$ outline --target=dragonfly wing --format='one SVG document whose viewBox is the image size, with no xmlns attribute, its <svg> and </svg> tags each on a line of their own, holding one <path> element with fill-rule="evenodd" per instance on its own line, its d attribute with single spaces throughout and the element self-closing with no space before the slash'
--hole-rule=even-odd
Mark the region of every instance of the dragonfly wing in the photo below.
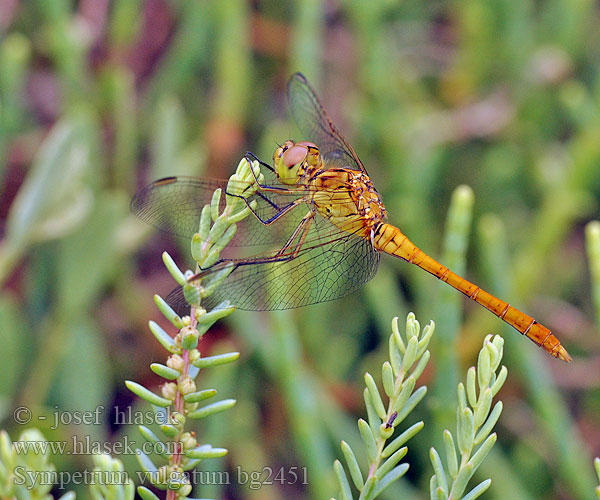
<svg viewBox="0 0 600 500">
<path fill-rule="evenodd" d="M 301 251 L 295 258 L 273 262 L 265 262 L 264 258 L 237 261 L 238 266 L 212 296 L 203 300 L 203 306 L 212 307 L 227 299 L 238 308 L 244 310 L 270 310 L 289 309 L 340 298 L 357 290 L 374 276 L 379 262 L 379 252 L 375 250 L 369 241 L 359 236 L 339 230 L 333 230 L 330 222 L 317 215 Z M 181 307 L 184 301 L 181 292 L 174 291 L 168 299 L 169 303 L 176 307 Z"/>
<path fill-rule="evenodd" d="M 288 85 L 288 97 L 291 113 L 301 131 L 305 135 L 304 139 L 314 142 L 318 146 L 326 165 L 333 165 L 356 169 L 366 172 L 361 160 L 336 127 L 322 105 L 314 90 L 302 73 L 295 73 L 291 78 Z"/>
<path fill-rule="evenodd" d="M 138 191 L 131 201 L 131 211 L 145 222 L 164 232 L 180 237 L 189 238 L 198 231 L 200 217 L 203 206 L 210 202 L 213 192 L 218 188 L 225 190 L 226 181 L 197 179 L 185 177 L 168 177 L 151 183 Z"/>
<path fill-rule="evenodd" d="M 228 181 L 187 177 L 180 176 L 162 179 L 152 183 L 138 191 L 131 202 L 131 209 L 139 218 L 162 231 L 180 237 L 189 239 L 198 231 L 200 218 L 203 207 L 211 202 L 214 191 L 218 188 L 222 189 L 220 211 L 224 209 Z M 251 246 L 275 244 L 283 245 L 292 233 L 304 213 L 297 216 L 297 208 L 279 218 L 274 224 L 266 225 L 251 213 L 238 227 L 238 231 L 231 245 L 236 246 Z M 270 180 L 268 185 L 280 189 L 280 192 L 260 191 L 252 196 L 249 200 L 256 200 L 256 215 L 266 222 L 276 216 L 278 212 L 298 198 L 302 196 L 303 192 L 295 192 Z"/>
</svg>

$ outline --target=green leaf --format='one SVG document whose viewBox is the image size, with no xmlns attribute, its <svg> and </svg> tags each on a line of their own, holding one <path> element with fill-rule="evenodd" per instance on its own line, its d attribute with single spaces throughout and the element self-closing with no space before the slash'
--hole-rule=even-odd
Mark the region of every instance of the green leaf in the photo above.
<svg viewBox="0 0 600 500">
<path fill-rule="evenodd" d="M 359 496 L 359 500 L 370 500 L 376 498 L 375 492 L 375 488 L 377 480 L 375 476 L 369 476 Z"/>
<path fill-rule="evenodd" d="M 378 416 L 371 399 L 369 393 L 368 388 L 363 389 L 363 398 L 365 403 L 365 407 L 367 411 L 367 416 L 368 422 L 374 434 L 379 434 L 379 428 L 382 423 Z"/>
<path fill-rule="evenodd" d="M 202 297 L 208 297 L 218 288 L 234 269 L 234 263 L 230 262 L 224 266 L 223 269 L 211 275 L 211 278 L 204 283 L 204 287 Z"/>
<path fill-rule="evenodd" d="M 402 353 L 398 347 L 397 342 L 394 335 L 391 335 L 389 339 L 389 360 L 392 366 L 394 372 L 395 378 L 399 375 L 402 369 Z"/>
<path fill-rule="evenodd" d="M 187 303 L 193 306 L 199 305 L 202 297 L 201 293 L 197 284 L 189 282 L 182 286 L 184 296 Z"/>
<path fill-rule="evenodd" d="M 228 450 L 224 448 L 214 448 L 210 445 L 206 444 L 205 445 L 201 445 L 193 449 L 188 450 L 184 453 L 189 457 L 195 459 L 201 459 L 220 458 L 228 454 Z"/>
<path fill-rule="evenodd" d="M 438 486 L 437 477 L 436 475 L 432 475 L 430 482 L 430 500 L 449 500 L 447 495 L 442 488 Z"/>
<path fill-rule="evenodd" d="M 65 329 L 67 337 L 62 339 L 60 359 L 54 379 L 52 389 L 55 401 L 63 410 L 96 412 L 93 421 L 88 424 L 80 424 L 78 428 L 92 439 L 106 439 L 102 426 L 98 424 L 98 411 L 110 396 L 110 356 L 106 349 L 106 343 L 102 333 L 89 314 L 83 313 L 61 327 Z"/>
<path fill-rule="evenodd" d="M 455 477 L 458 471 L 458 463 L 457 459 L 456 450 L 454 443 L 453 437 L 450 431 L 446 430 L 443 432 L 444 446 L 445 444 L 446 455 L 448 466 L 448 471 L 451 477 Z"/>
<path fill-rule="evenodd" d="M 205 258 L 197 263 L 203 268 L 208 268 L 215 264 L 219 260 L 222 249 L 218 247 L 213 246 L 209 251 Z"/>
<path fill-rule="evenodd" d="M 173 338 L 154 321 L 149 321 L 148 325 L 151 332 L 154 336 L 165 349 L 169 352 L 173 354 L 178 353 L 179 349 L 177 347 Z"/>
<path fill-rule="evenodd" d="M 406 454 L 408 451 L 408 447 L 403 447 L 390 456 L 377 470 L 375 474 L 379 477 L 383 477 L 391 471 Z"/>
<path fill-rule="evenodd" d="M 222 190 L 223 189 L 219 188 L 214 191 L 209 207 L 210 209 L 210 219 L 207 219 L 207 231 L 206 235 L 202 238 L 205 242 L 208 238 L 208 229 L 210 226 L 210 221 L 216 222 L 219 216 L 219 212 L 220 202 L 222 194 Z"/>
<path fill-rule="evenodd" d="M 160 500 L 158 496 L 155 495 L 152 491 L 147 488 L 143 486 L 138 486 L 137 491 L 142 500 Z"/>
<path fill-rule="evenodd" d="M 402 369 L 404 372 L 408 372 L 413 364 L 416 360 L 416 357 L 418 345 L 418 339 L 415 335 L 408 340 L 406 351 L 404 355 L 402 365 Z"/>
<path fill-rule="evenodd" d="M 448 494 L 444 491 L 442 487 L 436 487 L 432 493 L 431 498 L 437 500 L 449 500 Z M 437 479 L 435 475 L 431 477 L 433 478 L 431 479 L 436 478 Z"/>
<path fill-rule="evenodd" d="M 395 400 L 393 406 L 393 410 L 400 411 L 406 404 L 415 386 L 416 382 L 415 377 L 411 375 L 403 382 L 401 391 Z"/>
<path fill-rule="evenodd" d="M 4 293 L 0 295 L 0 344 L 2 347 L 0 350 L 0 365 L 2 369 L 0 372 L 0 393 L 8 400 L 13 399 L 14 392 L 22 374 L 22 370 L 26 361 L 25 339 L 22 333 L 23 329 L 29 330 L 31 328 L 26 324 L 27 318 L 23 317 L 23 313 L 20 309 L 15 299 L 9 293 Z M 3 412 L 0 408 L 0 416 Z"/>
<path fill-rule="evenodd" d="M 463 412 L 467 407 L 466 391 L 465 390 L 464 386 L 462 382 L 458 384 L 457 389 L 458 400 L 459 408 L 459 412 Z"/>
<path fill-rule="evenodd" d="M 395 421 L 399 423 L 403 421 L 406 417 L 416 406 L 423 398 L 427 392 L 427 386 L 421 386 L 414 392 L 403 407 L 398 411 L 398 415 Z"/>
<path fill-rule="evenodd" d="M 377 453 L 377 447 L 375 438 L 372 430 L 368 423 L 362 419 L 359 419 L 358 424 L 359 430 L 368 455 L 371 461 L 375 460 Z"/>
<path fill-rule="evenodd" d="M 423 328 L 423 333 L 421 338 L 418 343 L 417 354 L 417 358 L 420 358 L 424 353 L 427 348 L 435 330 L 435 322 L 430 320 L 430 323 Z"/>
<path fill-rule="evenodd" d="M 160 427 L 161 431 L 169 438 L 175 438 L 179 433 L 180 432 L 178 428 L 171 424 L 162 424 Z"/>
<path fill-rule="evenodd" d="M 158 470 L 157 468 L 150 458 L 146 455 L 139 449 L 136 449 L 136 456 L 140 465 L 144 471 L 150 475 L 150 477 L 156 477 Z"/>
<path fill-rule="evenodd" d="M 238 359 L 241 353 L 238 352 L 231 352 L 223 354 L 200 358 L 193 362 L 193 365 L 199 368 L 204 368 L 212 366 L 217 366 L 230 363 Z"/>
<path fill-rule="evenodd" d="M 472 477 L 474 470 L 472 463 L 468 461 L 468 463 L 460 467 L 457 475 L 453 482 L 452 487 L 450 493 L 450 498 L 460 498 L 462 495 L 470 478 Z"/>
<path fill-rule="evenodd" d="M 474 424 L 475 428 L 479 428 L 483 424 L 487 417 L 489 413 L 492 401 L 492 393 L 491 389 L 487 386 L 480 394 L 479 401 L 475 409 L 474 416 Z"/>
<path fill-rule="evenodd" d="M 406 347 L 402 338 L 398 325 L 398 317 L 395 317 L 392 321 L 392 333 L 391 337 L 393 340 L 397 350 L 403 356 L 406 351 Z M 414 320 L 414 313 L 411 312 L 407 317 L 406 326 L 407 331 L 410 327 L 411 321 L 411 314 Z M 392 357 L 390 352 L 390 361 Z"/>
<path fill-rule="evenodd" d="M 187 280 L 184 274 L 179 268 L 171 256 L 166 251 L 162 253 L 162 259 L 165 266 L 171 275 L 180 286 L 183 286 L 187 281 Z"/>
<path fill-rule="evenodd" d="M 469 463 L 471 463 L 473 467 L 473 471 L 475 471 L 483 461 L 495 443 L 497 439 L 497 435 L 494 433 L 489 436 L 470 459 Z"/>
<path fill-rule="evenodd" d="M 222 412 L 233 407 L 236 403 L 236 399 L 227 399 L 217 402 L 216 402 L 188 413 L 188 417 L 194 419 L 198 419 L 207 417 L 214 414 Z"/>
<path fill-rule="evenodd" d="M 184 402 L 191 403 L 200 402 L 215 396 L 218 392 L 214 389 L 205 389 L 207 390 L 196 391 L 198 392 L 189 393 L 184 396 Z"/>
<path fill-rule="evenodd" d="M 157 294 L 155 294 L 153 298 L 155 304 L 163 316 L 174 326 L 179 329 L 183 328 L 184 324 L 180 316 L 168 305 L 164 299 Z"/>
<path fill-rule="evenodd" d="M 191 242 L 191 255 L 194 260 L 202 267 L 204 264 L 205 255 L 209 247 L 205 246 L 206 239 L 202 238 L 201 234 L 197 233 L 193 235 Z M 203 228 L 203 221 L 209 220 L 209 217 L 203 214 L 208 213 L 208 206 L 204 206 L 201 217 L 200 225 L 201 231 Z"/>
<path fill-rule="evenodd" d="M 415 368 L 410 375 L 417 379 L 420 377 L 424 370 L 430 358 L 430 353 L 429 351 L 425 351 L 419 360 L 416 367 Z"/>
<path fill-rule="evenodd" d="M 11 206 L 7 220 L 5 237 L 15 248 L 21 248 L 35 240 L 47 238 L 49 234 L 43 236 L 34 234 L 53 218 L 57 212 L 64 212 L 68 208 L 74 217 L 64 219 L 63 223 L 54 225 L 55 236 L 61 236 L 68 233 L 83 222 L 91 207 L 92 193 L 84 183 L 84 178 L 90 163 L 90 137 L 86 128 L 81 120 L 69 119 L 56 124 L 38 151 L 25 181 Z"/>
<path fill-rule="evenodd" d="M 137 383 L 132 381 L 126 380 L 125 383 L 128 388 L 136 395 L 152 404 L 162 407 L 169 407 L 173 402 L 165 398 L 162 398 L 143 386 Z"/>
<path fill-rule="evenodd" d="M 152 178 L 160 178 L 173 175 L 174 161 L 181 153 L 184 147 L 185 132 L 186 128 L 185 114 L 182 106 L 177 97 L 172 94 L 163 91 L 159 100 L 154 104 L 150 137 L 148 143 L 150 147 Z M 190 175 L 193 173 L 176 170 L 180 174 Z"/>
<path fill-rule="evenodd" d="M 194 350 L 198 346 L 199 336 L 198 332 L 191 329 L 186 329 L 181 332 L 183 334 L 181 343 L 184 350 L 189 351 Z"/>
<path fill-rule="evenodd" d="M 364 487 L 364 481 L 359 467 L 358 462 L 349 444 L 342 440 L 341 444 L 341 448 L 353 482 L 357 489 L 360 490 Z"/>
<path fill-rule="evenodd" d="M 380 480 L 378 481 L 374 490 L 373 498 L 377 497 L 381 493 L 392 483 L 397 480 L 405 474 L 409 468 L 408 464 L 405 463 L 400 465 L 393 469 Z"/>
<path fill-rule="evenodd" d="M 480 483 L 467 494 L 463 498 L 462 500 L 474 500 L 484 493 L 488 489 L 491 484 L 491 479 L 486 479 Z"/>
<path fill-rule="evenodd" d="M 223 318 L 228 316 L 235 311 L 235 307 L 227 305 L 219 304 L 212 310 L 201 316 L 198 320 L 198 324 L 204 326 L 210 327 L 217 321 Z"/>
<path fill-rule="evenodd" d="M 391 455 L 409 440 L 422 430 L 425 422 L 421 421 L 414 424 L 403 432 L 396 438 L 385 447 L 382 453 L 382 457 L 386 458 Z"/>
<path fill-rule="evenodd" d="M 223 235 L 215 244 L 214 249 L 220 253 L 232 240 L 235 235 L 237 231 L 237 226 L 238 225 L 234 224 L 229 226 Z M 230 222 L 231 225 L 231 221 Z"/>
<path fill-rule="evenodd" d="M 389 398 L 393 396 L 395 391 L 395 385 L 393 369 L 389 361 L 385 361 L 382 366 L 382 381 L 385 393 Z"/>
<path fill-rule="evenodd" d="M 59 310 L 66 316 L 72 316 L 97 304 L 106 284 L 118 274 L 122 257 L 117 238 L 119 223 L 128 213 L 128 201 L 124 193 L 106 191 L 98 196 L 86 224 L 58 242 L 56 265 L 57 269 L 56 291 Z"/>
<path fill-rule="evenodd" d="M 191 459 L 186 463 L 182 464 L 182 469 L 185 471 L 189 471 L 193 469 L 201 463 L 203 461 L 200 459 Z"/>
<path fill-rule="evenodd" d="M 375 381 L 371 375 L 367 372 L 364 376 L 365 383 L 369 394 L 370 399 L 378 416 L 381 420 L 385 420 L 386 416 L 386 411 L 382 400 L 377 387 Z"/>
<path fill-rule="evenodd" d="M 458 427 L 457 438 L 458 448 L 461 455 L 470 454 L 473 446 L 474 436 L 474 425 L 473 414 L 470 408 L 465 408 L 464 412 L 459 412 L 458 417 Z"/>
<path fill-rule="evenodd" d="M 486 348 L 482 348 L 479 353 L 477 365 L 477 374 L 480 391 L 489 386 L 492 374 L 491 365 L 490 353 Z"/>
<path fill-rule="evenodd" d="M 152 450 L 160 455 L 165 458 L 168 458 L 170 454 L 168 452 L 168 445 L 162 441 L 158 437 L 154 432 L 147 427 L 141 425 L 137 427 L 144 439 L 154 445 Z"/>
<path fill-rule="evenodd" d="M 215 245 L 221 239 L 225 232 L 229 229 L 230 225 L 226 218 L 221 214 L 214 223 L 209 232 L 208 243 L 211 245 Z M 213 264 L 207 264 L 206 267 L 208 267 Z"/>
<path fill-rule="evenodd" d="M 180 372 L 174 369 L 159 363 L 152 363 L 150 366 L 151 370 L 158 375 L 168 380 L 174 380 L 181 376 Z"/>
<path fill-rule="evenodd" d="M 342 500 L 353 500 L 353 498 L 349 482 L 342 465 L 339 460 L 334 460 L 334 470 L 336 474 L 340 488 L 340 492 Z"/>
<path fill-rule="evenodd" d="M 0 430 L 0 462 L 10 469 L 16 467 L 16 452 L 8 434 L 5 430 Z"/>
<path fill-rule="evenodd" d="M 492 388 L 492 395 L 495 396 L 499 391 L 503 385 L 506 380 L 507 376 L 507 368 L 503 365 L 495 381 L 492 385 L 491 390 Z"/>
<path fill-rule="evenodd" d="M 469 404 L 473 407 L 477 404 L 476 385 L 476 372 L 475 367 L 470 367 L 467 372 L 466 387 L 466 392 Z"/>
<path fill-rule="evenodd" d="M 434 471 L 437 481 L 438 486 L 446 493 L 448 492 L 448 484 L 442 463 L 439 455 L 436 449 L 432 447 L 430 450 L 430 458 Z"/>
</svg>

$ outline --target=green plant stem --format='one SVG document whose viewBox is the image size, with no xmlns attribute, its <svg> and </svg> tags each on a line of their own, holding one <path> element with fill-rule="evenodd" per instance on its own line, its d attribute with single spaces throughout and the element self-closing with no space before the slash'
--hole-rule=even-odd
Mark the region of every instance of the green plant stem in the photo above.
<svg viewBox="0 0 600 500">
<path fill-rule="evenodd" d="M 291 320 L 290 312 L 277 312 L 272 314 L 273 322 L 273 348 L 276 353 L 275 378 L 281 385 L 281 390 L 285 397 L 288 414 L 298 451 L 303 461 L 308 466 L 308 473 L 311 479 L 308 486 L 313 498 L 327 498 L 331 489 L 331 477 L 328 472 L 333 459 L 324 433 L 317 396 L 314 390 L 316 383 L 309 375 L 302 361 L 300 344 L 296 327 Z"/>
<path fill-rule="evenodd" d="M 593 303 L 594 301 L 596 325 L 600 325 L 600 222 L 596 221 L 592 221 L 586 225 L 586 246 L 590 272 L 591 280 Z"/>
<path fill-rule="evenodd" d="M 0 242 L 0 287 L 10 275 L 15 266 L 18 264 L 22 255 L 22 251 L 18 248 L 10 244 L 10 241 L 4 240 Z"/>
<path fill-rule="evenodd" d="M 174 439 L 175 446 L 175 450 L 169 461 L 169 465 L 177 468 L 181 466 L 183 457 L 183 449 L 181 441 L 184 430 L 183 428 Z M 181 354 L 184 364 L 180 378 L 183 379 L 188 375 L 190 364 L 190 358 L 188 349 L 183 349 L 182 354 Z M 184 400 L 181 391 L 177 391 L 174 403 L 174 411 L 182 415 L 185 413 L 184 408 Z M 192 307 L 190 314 L 190 328 L 196 329 L 197 323 L 195 312 L 195 307 Z M 168 489 L 167 492 L 166 500 L 177 500 L 177 490 Z"/>
<path fill-rule="evenodd" d="M 247 3 L 242 0 L 229 0 L 214 3 L 215 15 L 215 22 L 218 26 L 217 32 L 216 49 L 217 64 L 216 71 L 218 94 L 214 102 L 216 113 L 223 119 L 233 124 L 239 124 L 243 119 L 250 95 L 249 86 L 251 71 L 249 52 L 249 33 Z"/>
<path fill-rule="evenodd" d="M 443 319 L 437 329 L 437 333 L 434 338 L 437 363 L 438 367 L 436 371 L 438 375 L 433 388 L 433 393 L 438 401 L 437 410 L 435 414 L 435 423 L 434 436 L 441 436 L 444 429 L 450 428 L 455 418 L 455 389 L 458 382 L 458 337 L 464 301 L 464 297 L 451 287 L 440 285 L 438 304 L 438 315 Z M 468 186 L 460 186 L 454 191 L 450 204 L 446 224 L 441 262 L 447 267 L 459 275 L 464 275 L 466 266 L 466 254 L 470 231 L 473 202 L 473 191 Z"/>
<path fill-rule="evenodd" d="M 300 71 L 304 73 L 310 81 L 319 82 L 321 75 L 321 61 L 324 25 L 325 9 L 324 4 L 318 0 L 308 0 L 303 2 L 297 2 L 295 5 L 296 11 L 295 20 L 292 33 L 292 52 L 290 64 L 292 71 Z"/>
<path fill-rule="evenodd" d="M 19 403 L 28 407 L 36 407 L 43 404 L 50 389 L 53 379 L 64 353 L 64 345 L 68 342 L 70 330 L 66 326 L 65 322 L 52 318 L 47 321 L 44 335 L 40 337 L 41 341 L 38 347 L 36 358 L 32 364 L 32 368 L 21 392 Z"/>
</svg>

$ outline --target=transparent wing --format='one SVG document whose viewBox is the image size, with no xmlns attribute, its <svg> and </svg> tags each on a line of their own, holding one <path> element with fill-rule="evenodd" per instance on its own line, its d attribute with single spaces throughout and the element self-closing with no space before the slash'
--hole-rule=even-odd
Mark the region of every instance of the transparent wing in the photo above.
<svg viewBox="0 0 600 500">
<path fill-rule="evenodd" d="M 313 88 L 301 73 L 295 73 L 291 78 L 288 84 L 288 98 L 292 116 L 305 137 L 302 139 L 313 141 L 318 147 L 326 165 L 335 165 L 360 170 L 366 173 L 364 166 L 353 149 L 342 136 L 323 107 Z"/>
<path fill-rule="evenodd" d="M 187 177 L 180 176 L 162 179 L 148 185 L 137 192 L 131 203 L 131 211 L 144 221 L 162 231 L 183 238 L 190 239 L 198 230 L 201 212 L 205 204 L 210 204 L 214 191 L 218 188 L 222 189 L 220 208 L 221 212 L 225 205 L 225 195 L 228 181 Z M 298 224 L 306 209 L 302 210 L 298 207 L 278 219 L 274 224 L 264 225 L 256 216 L 260 217 L 264 221 L 269 221 L 288 205 L 306 194 L 306 191 L 294 190 L 275 181 L 269 181 L 269 186 L 280 191 L 262 191 L 253 195 L 249 200 L 257 200 L 256 215 L 250 215 L 239 224 L 236 236 L 231 244 L 235 246 L 250 246 L 285 243 Z"/>
<path fill-rule="evenodd" d="M 212 307 L 227 299 L 238 308 L 244 310 L 270 310 L 289 309 L 340 298 L 357 290 L 375 275 L 379 262 L 379 254 L 367 239 L 335 228 L 330 222 L 317 214 L 301 251 L 292 259 L 268 262 L 269 256 L 262 256 L 252 259 L 237 260 L 235 269 L 214 294 L 202 302 L 203 307 Z M 180 312 L 189 308 L 186 304 L 181 289 L 177 288 L 166 299 L 172 307 Z M 204 280 L 220 269 L 218 265 L 204 273 Z"/>
</svg>

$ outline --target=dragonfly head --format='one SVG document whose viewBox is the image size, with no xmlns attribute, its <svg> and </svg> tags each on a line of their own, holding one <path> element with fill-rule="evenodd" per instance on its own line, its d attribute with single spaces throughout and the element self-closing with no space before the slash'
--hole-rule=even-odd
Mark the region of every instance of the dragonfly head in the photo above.
<svg viewBox="0 0 600 500">
<path fill-rule="evenodd" d="M 281 181 L 286 184 L 296 184 L 301 177 L 305 174 L 307 167 L 316 166 L 319 162 L 319 151 L 317 146 L 310 142 L 302 142 L 296 143 L 288 139 L 282 146 L 277 148 L 274 154 L 274 165 L 276 174 Z"/>
</svg>

